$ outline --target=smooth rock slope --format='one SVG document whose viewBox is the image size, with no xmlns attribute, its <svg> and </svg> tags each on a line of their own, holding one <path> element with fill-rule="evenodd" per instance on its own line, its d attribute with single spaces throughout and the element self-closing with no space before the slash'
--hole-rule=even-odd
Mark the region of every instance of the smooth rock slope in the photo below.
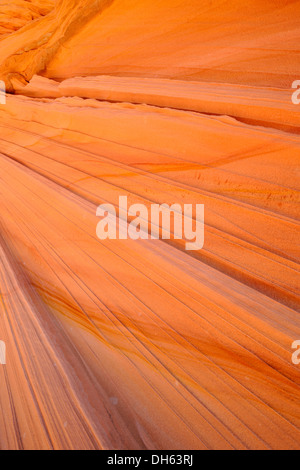
<svg viewBox="0 0 300 470">
<path fill-rule="evenodd" d="M 7 365 L 0 365 L 0 449 L 300 449 L 300 367 L 292 363 L 293 342 L 300 339 L 299 296 L 299 202 L 300 109 L 291 102 L 293 80 L 299 79 L 299 1 L 268 2 L 253 0 L 242 6 L 240 0 L 219 1 L 143 0 L 27 2 L 14 0 L 9 4 L 0 1 L 0 76 L 10 93 L 0 111 L 0 340 L 6 342 Z M 184 240 L 99 240 L 96 235 L 98 204 L 109 203 L 117 207 L 119 196 L 127 196 L 129 203 L 205 204 L 205 244 L 200 252 L 186 252 Z"/>
</svg>

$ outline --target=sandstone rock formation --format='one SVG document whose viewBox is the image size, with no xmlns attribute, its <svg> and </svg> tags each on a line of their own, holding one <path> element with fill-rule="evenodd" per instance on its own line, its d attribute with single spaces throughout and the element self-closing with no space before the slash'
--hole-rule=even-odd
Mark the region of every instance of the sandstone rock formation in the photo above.
<svg viewBox="0 0 300 470">
<path fill-rule="evenodd" d="M 11 93 L 0 107 L 0 338 L 7 346 L 7 365 L 0 365 L 0 449 L 300 449 L 300 367 L 292 363 L 292 343 L 300 338 L 299 299 L 299 109 L 291 102 L 293 80 L 300 79 L 299 23 L 300 2 L 251 0 L 241 7 L 241 1 L 125 0 L 99 1 L 87 0 L 13 1 L 9 4 L 0 1 L 0 76 Z M 99 240 L 96 235 L 96 207 L 104 202 L 117 206 L 119 195 L 127 195 L 129 203 L 205 204 L 205 248 L 198 252 L 185 252 L 183 240 Z"/>
<path fill-rule="evenodd" d="M 12 33 L 22 28 L 33 21 L 47 15 L 54 7 L 55 0 L 16 0 L 9 2 L 6 0 L 0 0 L 0 38 L 2 39 Z"/>
</svg>

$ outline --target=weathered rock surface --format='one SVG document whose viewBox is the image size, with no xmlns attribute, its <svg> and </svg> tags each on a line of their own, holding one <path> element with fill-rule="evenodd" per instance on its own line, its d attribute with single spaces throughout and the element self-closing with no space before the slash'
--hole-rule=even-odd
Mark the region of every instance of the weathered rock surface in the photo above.
<svg viewBox="0 0 300 470">
<path fill-rule="evenodd" d="M 300 368 L 292 363 L 292 343 L 300 338 L 299 299 L 299 110 L 291 101 L 291 86 L 299 71 L 299 1 L 269 2 L 253 0 L 242 6 L 240 1 L 122 0 L 106 1 L 62 0 L 55 2 L 21 2 L 1 3 L 0 76 L 14 94 L 7 95 L 6 105 L 0 105 L 0 339 L 7 345 L 7 365 L 0 365 L 0 449 L 300 449 Z M 200 252 L 186 252 L 182 240 L 99 240 L 96 235 L 96 207 L 104 202 L 117 206 L 119 195 L 128 196 L 128 203 L 205 204 L 205 245 Z"/>
</svg>

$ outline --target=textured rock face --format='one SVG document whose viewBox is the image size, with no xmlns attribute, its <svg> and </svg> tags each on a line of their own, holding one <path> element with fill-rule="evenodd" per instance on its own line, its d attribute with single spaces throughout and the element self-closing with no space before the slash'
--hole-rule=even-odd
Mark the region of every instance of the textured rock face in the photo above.
<svg viewBox="0 0 300 470">
<path fill-rule="evenodd" d="M 268 86 L 277 86 L 290 87 L 290 77 L 299 71 L 299 31 L 298 16 L 300 12 L 300 1 L 277 2 L 254 0 L 241 4 L 240 0 L 213 1 L 193 0 L 142 0 L 138 2 L 133 0 L 115 0 L 109 8 L 87 25 L 67 43 L 66 48 L 61 49 L 47 67 L 47 76 L 52 77 L 63 78 L 81 75 L 96 75 L 101 69 L 101 73 L 126 76 L 159 77 L 250 84 Z M 88 50 L 90 59 L 87 64 L 84 59 Z"/>
<path fill-rule="evenodd" d="M 294 0 L 275 3 L 253 0 L 242 6 L 239 0 L 227 0 L 221 4 L 219 0 L 208 2 L 201 0 L 141 0 L 137 2 L 132 0 L 58 0 L 50 14 L 37 20 L 28 28 L 22 29 L 16 38 L 1 42 L 2 73 L 9 86 L 14 87 L 10 79 L 11 75 L 28 80 L 36 73 L 46 69 L 46 77 L 62 79 L 76 76 L 105 74 L 146 77 L 155 77 L 251 84 L 265 86 L 290 87 L 290 77 L 297 74 L 299 59 L 299 37 L 298 16 L 300 12 L 300 1 Z M 13 11 L 20 11 L 24 21 L 29 12 L 24 6 L 27 2 L 18 2 L 14 0 L 12 4 Z M 51 9 L 51 1 L 40 9 L 41 2 L 34 2 L 30 9 L 42 14 Z M 5 17 L 10 10 L 6 5 L 3 9 Z M 11 23 L 18 28 L 18 16 Z"/>
<path fill-rule="evenodd" d="M 59 0 L 55 2 L 54 7 L 46 16 L 29 23 L 12 36 L 5 38 L 1 41 L 1 52 L 0 79 L 5 81 L 8 91 L 13 91 L 16 83 L 21 82 L 29 81 L 33 75 L 45 69 L 47 64 L 60 49 L 66 41 L 82 28 L 82 26 L 96 14 L 102 12 L 105 7 L 112 3 L 112 0 Z"/>
<path fill-rule="evenodd" d="M 35 20 L 47 15 L 54 7 L 55 0 L 12 0 L 8 3 L 7 0 L 0 0 L 0 40 Z"/>
<path fill-rule="evenodd" d="M 122 0 L 107 1 L 63 0 L 52 2 L 1 2 L 0 76 L 12 92 L 0 110 L 0 340 L 6 344 L 6 365 L 0 365 L 0 449 L 300 449 L 300 368 L 292 362 L 292 344 L 300 338 L 299 299 L 299 108 L 291 103 L 292 82 L 299 78 L 299 1 L 271 2 L 252 0 L 242 7 L 240 1 Z M 120 194 L 131 203 L 205 204 L 205 244 L 201 252 L 186 252 L 183 240 L 99 240 L 96 235 L 96 206 L 107 202 L 117 207 Z"/>
</svg>

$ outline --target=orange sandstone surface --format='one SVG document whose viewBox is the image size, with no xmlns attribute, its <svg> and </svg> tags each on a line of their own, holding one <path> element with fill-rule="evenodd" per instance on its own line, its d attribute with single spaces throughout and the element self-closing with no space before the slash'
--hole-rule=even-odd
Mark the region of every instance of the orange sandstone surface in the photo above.
<svg viewBox="0 0 300 470">
<path fill-rule="evenodd" d="M 163 0 L 91 0 L 0 1 L 0 75 L 9 93 L 0 109 L 0 338 L 6 345 L 6 365 L 0 365 L 0 449 L 300 449 L 300 366 L 292 363 L 293 342 L 300 339 L 299 296 L 299 204 L 300 108 L 292 103 L 292 82 L 300 78 L 299 22 L 300 2 L 251 0 L 242 6 L 241 1 Z M 129 204 L 205 204 L 205 242 L 202 251 L 185 251 L 184 240 L 98 240 L 96 209 L 105 202 L 118 207 L 119 196 L 127 196 Z"/>
</svg>

